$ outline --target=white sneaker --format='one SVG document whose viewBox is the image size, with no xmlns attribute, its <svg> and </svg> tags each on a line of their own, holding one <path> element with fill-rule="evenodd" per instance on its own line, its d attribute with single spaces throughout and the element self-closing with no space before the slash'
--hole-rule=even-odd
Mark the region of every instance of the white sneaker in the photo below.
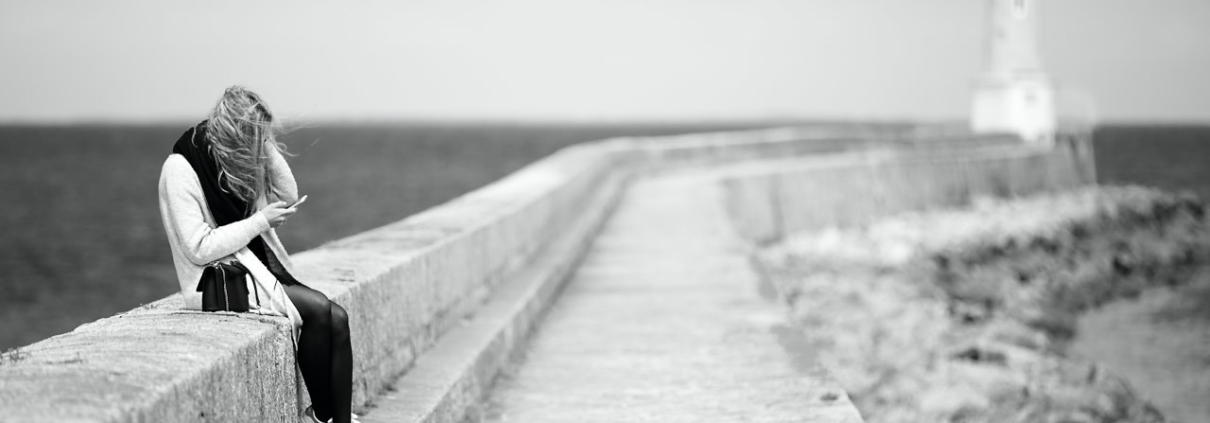
<svg viewBox="0 0 1210 423">
<path fill-rule="evenodd" d="M 314 413 L 312 406 L 309 406 L 305 409 L 304 414 L 308 419 L 308 423 L 329 423 L 331 420 L 324 421 L 317 418 Z"/>
</svg>

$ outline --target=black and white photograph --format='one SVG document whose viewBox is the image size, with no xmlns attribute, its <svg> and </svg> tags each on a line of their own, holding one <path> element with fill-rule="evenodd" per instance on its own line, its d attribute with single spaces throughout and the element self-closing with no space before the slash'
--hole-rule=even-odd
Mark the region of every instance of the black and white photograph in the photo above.
<svg viewBox="0 0 1210 423">
<path fill-rule="evenodd" d="M 174 1 L 0 0 L 0 423 L 1210 423 L 1210 0 L 634 0 Z"/>
</svg>

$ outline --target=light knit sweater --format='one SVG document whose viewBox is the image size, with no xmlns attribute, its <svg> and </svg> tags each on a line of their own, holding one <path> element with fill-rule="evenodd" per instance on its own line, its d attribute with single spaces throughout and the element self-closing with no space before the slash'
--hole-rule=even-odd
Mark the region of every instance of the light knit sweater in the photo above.
<svg viewBox="0 0 1210 423">
<path fill-rule="evenodd" d="M 171 154 L 163 165 L 158 187 L 160 212 L 171 249 L 185 309 L 201 310 L 201 294 L 196 289 L 206 265 L 218 260 L 226 262 L 237 258 L 244 263 L 262 286 L 261 295 L 269 294 L 270 298 L 261 297 L 262 304 L 277 304 L 266 308 L 291 317 L 296 327 L 301 324 L 296 310 L 280 288 L 274 289 L 275 282 L 269 272 L 245 246 L 257 236 L 262 236 L 266 245 L 289 272 L 294 273 L 293 266 L 285 249 L 264 214 L 258 211 L 245 219 L 222 226 L 217 226 L 208 206 L 197 175 L 187 160 L 179 154 Z M 280 193 L 274 200 L 291 203 L 297 200 L 297 186 L 292 173 L 284 158 L 277 151 L 270 149 L 272 153 L 268 168 L 269 173 Z M 259 210 L 269 202 L 263 195 L 253 206 Z M 264 280 L 267 274 L 270 280 Z"/>
</svg>

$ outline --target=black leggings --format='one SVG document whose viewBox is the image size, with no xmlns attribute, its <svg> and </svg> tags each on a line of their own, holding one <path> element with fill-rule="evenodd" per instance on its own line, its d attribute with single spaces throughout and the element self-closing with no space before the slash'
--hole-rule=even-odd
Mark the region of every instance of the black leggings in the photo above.
<svg viewBox="0 0 1210 423">
<path fill-rule="evenodd" d="M 300 313 L 303 323 L 299 340 L 297 358 L 305 384 L 310 393 L 316 417 L 325 421 L 332 417 L 334 423 L 346 423 L 350 422 L 352 378 L 352 354 L 347 313 L 343 308 L 318 291 L 300 284 L 284 286 L 287 294 Z"/>
</svg>

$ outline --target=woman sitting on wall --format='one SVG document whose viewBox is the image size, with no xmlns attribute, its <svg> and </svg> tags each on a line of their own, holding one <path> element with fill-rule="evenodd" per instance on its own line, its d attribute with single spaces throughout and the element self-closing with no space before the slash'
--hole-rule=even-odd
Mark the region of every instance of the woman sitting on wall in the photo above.
<svg viewBox="0 0 1210 423">
<path fill-rule="evenodd" d="M 282 148 L 274 137 L 279 124 L 265 102 L 255 93 L 238 85 L 227 89 L 207 119 L 186 131 L 177 141 L 163 166 L 159 184 L 159 203 L 186 309 L 202 310 L 202 294 L 197 290 L 207 267 L 216 263 L 239 262 L 255 280 L 250 287 L 262 301 L 252 312 L 289 316 L 295 328 L 297 361 L 313 403 L 303 412 L 311 422 L 351 422 L 352 354 L 346 310 L 322 294 L 294 279 L 290 258 L 274 231 L 296 212 L 299 203 L 296 181 L 281 152 Z"/>
</svg>

